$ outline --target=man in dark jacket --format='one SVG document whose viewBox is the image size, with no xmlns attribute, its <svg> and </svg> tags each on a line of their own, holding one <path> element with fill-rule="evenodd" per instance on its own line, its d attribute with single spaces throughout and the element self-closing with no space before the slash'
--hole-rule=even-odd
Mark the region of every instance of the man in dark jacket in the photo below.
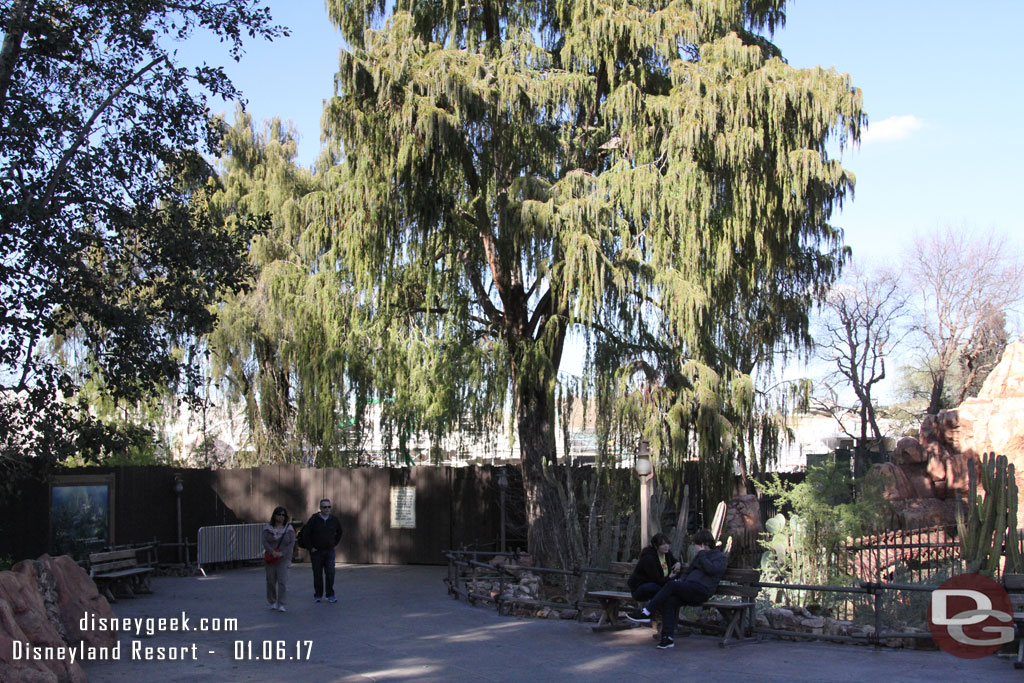
<svg viewBox="0 0 1024 683">
<path fill-rule="evenodd" d="M 334 587 L 335 573 L 335 548 L 342 536 L 342 529 L 339 519 L 331 513 L 332 505 L 330 499 L 321 499 L 319 513 L 315 513 L 300 530 L 299 545 L 309 550 L 313 574 L 315 601 L 319 603 L 324 595 L 324 584 L 326 578 L 326 596 L 329 603 L 337 603 Z"/>
<path fill-rule="evenodd" d="M 674 647 L 674 637 L 677 624 L 679 606 L 684 605 L 701 605 L 716 592 L 719 582 L 727 569 L 727 557 L 715 547 L 715 540 L 710 531 L 705 529 L 696 533 L 692 540 L 697 553 L 681 579 L 667 582 L 645 606 L 626 615 L 629 620 L 639 623 L 649 623 L 654 612 L 660 609 L 662 614 L 662 624 L 661 639 L 657 648 L 665 649 Z"/>
</svg>

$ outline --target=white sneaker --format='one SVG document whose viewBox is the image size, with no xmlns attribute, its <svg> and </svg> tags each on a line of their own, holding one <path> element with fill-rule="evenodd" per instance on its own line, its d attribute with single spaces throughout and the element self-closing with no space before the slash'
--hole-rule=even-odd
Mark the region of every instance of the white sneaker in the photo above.
<svg viewBox="0 0 1024 683">
<path fill-rule="evenodd" d="M 279 606 L 277 603 L 274 603 L 269 605 L 269 609 L 273 610 L 277 610 Z"/>
<path fill-rule="evenodd" d="M 277 610 L 281 612 L 285 612 L 287 611 L 284 605 L 278 605 L 277 608 Z"/>
</svg>

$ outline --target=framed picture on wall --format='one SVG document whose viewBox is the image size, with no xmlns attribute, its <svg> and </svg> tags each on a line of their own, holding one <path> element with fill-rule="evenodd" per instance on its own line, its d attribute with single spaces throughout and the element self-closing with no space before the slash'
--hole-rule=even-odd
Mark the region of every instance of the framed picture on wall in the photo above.
<svg viewBox="0 0 1024 683">
<path fill-rule="evenodd" d="M 114 512 L 115 478 L 113 474 L 79 475 L 60 475 L 53 478 L 50 489 L 50 554 L 55 555 L 68 554 L 77 559 L 83 559 L 86 554 L 112 544 L 114 540 Z"/>
</svg>

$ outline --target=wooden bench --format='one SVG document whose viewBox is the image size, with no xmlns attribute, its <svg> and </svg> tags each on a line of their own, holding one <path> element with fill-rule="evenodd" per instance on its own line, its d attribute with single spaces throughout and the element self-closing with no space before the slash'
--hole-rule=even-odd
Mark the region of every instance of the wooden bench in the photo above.
<svg viewBox="0 0 1024 683">
<path fill-rule="evenodd" d="M 116 602 L 118 597 L 134 598 L 137 593 L 152 593 L 148 580 L 155 567 L 140 565 L 138 558 L 140 552 L 146 553 L 148 559 L 152 550 L 151 545 L 138 548 L 131 548 L 93 553 L 89 555 L 89 574 L 97 586 L 98 590 L 111 602 Z"/>
<path fill-rule="evenodd" d="M 1010 598 L 1012 606 L 1015 635 L 1017 642 L 1017 655 L 1013 665 L 1017 669 L 1024 669 L 1024 574 L 1016 574 L 1008 573 L 1003 575 L 1003 586 Z"/>
<path fill-rule="evenodd" d="M 726 626 L 720 646 L 724 646 L 754 640 L 751 636 L 754 622 L 754 601 L 760 590 L 757 584 L 760 577 L 760 571 L 749 569 L 730 569 L 726 571 L 715 594 L 700 607 L 716 609 L 723 616 Z M 619 619 L 620 612 L 626 607 L 639 606 L 629 591 L 604 590 L 586 592 L 586 598 L 598 602 L 602 610 L 599 623 L 592 629 L 596 631 L 630 628 L 633 623 Z M 623 587 L 631 574 L 635 563 L 611 563 L 609 568 Z"/>
</svg>

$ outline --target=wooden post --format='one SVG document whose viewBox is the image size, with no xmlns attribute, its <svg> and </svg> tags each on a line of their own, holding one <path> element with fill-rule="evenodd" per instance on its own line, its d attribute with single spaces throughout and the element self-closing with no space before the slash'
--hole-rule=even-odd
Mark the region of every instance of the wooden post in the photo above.
<svg viewBox="0 0 1024 683">
<path fill-rule="evenodd" d="M 641 513 L 641 548 L 643 548 L 650 542 L 649 527 L 650 487 L 650 483 L 654 474 L 648 474 L 640 477 Z"/>
</svg>

